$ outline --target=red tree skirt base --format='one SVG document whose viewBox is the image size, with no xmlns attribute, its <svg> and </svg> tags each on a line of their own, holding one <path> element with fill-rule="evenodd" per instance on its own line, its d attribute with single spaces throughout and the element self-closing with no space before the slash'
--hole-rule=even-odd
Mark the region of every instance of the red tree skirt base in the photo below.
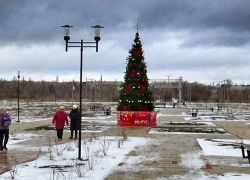
<svg viewBox="0 0 250 180">
<path fill-rule="evenodd" d="M 156 126 L 156 122 L 157 112 L 155 111 L 149 112 L 151 111 L 118 111 L 117 114 L 117 125 L 120 126 Z"/>
</svg>

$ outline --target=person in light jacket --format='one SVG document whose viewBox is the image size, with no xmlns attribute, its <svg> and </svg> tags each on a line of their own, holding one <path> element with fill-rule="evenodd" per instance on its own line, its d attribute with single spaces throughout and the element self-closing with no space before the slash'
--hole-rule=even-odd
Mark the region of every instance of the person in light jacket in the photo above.
<svg viewBox="0 0 250 180">
<path fill-rule="evenodd" d="M 9 136 L 9 126 L 3 126 L 1 122 L 1 120 L 2 116 L 6 114 L 7 112 L 5 107 L 3 106 L 1 106 L 0 109 L 0 151 L 7 150 L 8 148 L 6 146 L 8 142 Z"/>
<path fill-rule="evenodd" d="M 80 111 L 79 113 L 77 105 L 74 105 L 72 108 L 71 113 L 70 111 L 69 118 L 71 119 L 70 124 L 71 135 L 69 139 L 73 139 L 73 131 L 75 131 L 75 139 L 77 139 L 77 130 L 81 129 L 79 127 L 80 115 Z"/>
<path fill-rule="evenodd" d="M 69 125 L 67 114 L 64 110 L 64 106 L 60 106 L 60 110 L 56 111 L 55 115 L 54 115 L 52 123 L 56 125 L 55 126 L 57 130 L 57 135 L 58 139 L 62 139 L 63 133 L 63 131 L 65 123 L 68 125 Z"/>
</svg>

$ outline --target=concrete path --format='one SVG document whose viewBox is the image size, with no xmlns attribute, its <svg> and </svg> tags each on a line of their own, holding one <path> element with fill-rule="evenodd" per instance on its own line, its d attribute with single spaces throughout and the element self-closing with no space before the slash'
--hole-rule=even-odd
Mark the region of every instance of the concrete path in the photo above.
<svg viewBox="0 0 250 180">
<path fill-rule="evenodd" d="M 98 133 L 99 136 L 123 136 L 122 131 L 129 137 L 144 137 L 152 139 L 144 146 L 136 148 L 127 155 L 127 159 L 111 173 L 106 178 L 106 180 L 118 180 L 125 179 L 134 180 L 139 180 L 163 178 L 169 178 L 175 175 L 190 175 L 192 178 L 193 169 L 186 167 L 182 165 L 182 156 L 189 153 L 198 153 L 202 150 L 195 138 L 224 139 L 250 139 L 250 134 L 249 127 L 243 122 L 235 122 L 217 121 L 215 123 L 218 128 L 223 128 L 231 134 L 220 135 L 216 134 L 149 134 L 151 127 L 120 127 L 113 125 L 108 129 L 102 133 Z M 10 126 L 10 133 L 35 133 L 43 136 L 20 143 L 20 145 L 31 146 L 33 150 L 28 152 L 21 149 L 13 149 L 6 151 L 0 153 L 0 174 L 4 172 L 9 171 L 12 165 L 17 163 L 21 163 L 34 160 L 41 154 L 46 153 L 39 151 L 39 147 L 44 146 L 48 146 L 48 136 L 55 141 L 56 137 L 56 131 L 28 131 L 25 129 L 30 129 L 35 127 L 42 126 L 51 125 L 51 120 L 46 121 L 38 121 L 27 123 L 16 123 Z M 200 158 L 206 163 L 198 170 L 213 174 L 222 175 L 227 172 L 250 173 L 250 167 L 231 166 L 229 165 L 232 161 L 241 165 L 245 165 L 249 162 L 244 159 L 235 157 L 215 156 L 201 156 Z M 187 109 L 173 109 L 161 109 L 160 112 L 166 115 L 161 117 L 157 121 L 166 122 L 185 122 L 180 112 L 187 112 Z M 134 156 L 142 157 L 142 159 L 147 159 L 137 163 L 130 167 L 126 165 L 126 160 Z M 56 143 L 64 143 L 68 142 L 69 133 L 65 132 L 63 140 Z M 82 133 L 82 137 L 86 138 L 92 135 L 89 133 Z M 116 119 L 116 115 L 106 119 L 112 121 Z M 169 125 L 160 125 L 156 127 L 172 127 Z M 208 164 L 212 161 L 216 163 Z M 186 127 L 180 125 L 178 127 Z"/>
</svg>

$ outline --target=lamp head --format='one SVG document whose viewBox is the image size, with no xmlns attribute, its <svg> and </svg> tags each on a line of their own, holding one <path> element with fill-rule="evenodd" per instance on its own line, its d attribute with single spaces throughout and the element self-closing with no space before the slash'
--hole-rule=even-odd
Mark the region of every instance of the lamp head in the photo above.
<svg viewBox="0 0 250 180">
<path fill-rule="evenodd" d="M 90 27 L 95 28 L 95 35 L 98 36 L 100 35 L 100 29 L 105 27 L 98 25 L 94 25 L 96 26 L 92 26 Z"/>
<path fill-rule="evenodd" d="M 64 28 L 64 36 L 69 36 L 69 32 L 71 32 L 68 30 L 74 26 L 67 25 L 63 25 L 65 26 L 59 26 L 63 28 Z"/>
</svg>

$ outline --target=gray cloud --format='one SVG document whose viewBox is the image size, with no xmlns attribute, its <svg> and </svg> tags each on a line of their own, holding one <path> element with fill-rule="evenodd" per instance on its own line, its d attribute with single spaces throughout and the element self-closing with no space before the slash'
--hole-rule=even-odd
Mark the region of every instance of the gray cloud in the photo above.
<svg viewBox="0 0 250 180">
<path fill-rule="evenodd" d="M 97 0 L 46 0 L 42 1 L 18 0 L 1 0 L 0 5 L 0 59 L 9 62 L 2 74 L 15 73 L 18 69 L 31 74 L 45 74 L 53 76 L 61 74 L 66 76 L 79 73 L 79 50 L 70 49 L 68 53 L 64 52 L 63 30 L 60 25 L 67 24 L 74 25 L 70 39 L 78 40 L 87 37 L 83 40 L 92 40 L 94 36 L 90 26 L 96 24 L 105 26 L 100 43 L 100 51 L 96 54 L 93 49 L 84 51 L 84 73 L 91 74 L 105 74 L 109 77 L 123 77 L 127 56 L 135 35 L 134 26 L 139 18 L 143 28 L 140 32 L 149 73 L 153 72 L 153 76 L 161 75 L 156 71 L 181 71 L 186 75 L 192 71 L 212 72 L 216 68 L 234 67 L 239 69 L 248 63 L 249 56 L 250 26 L 249 20 L 250 14 L 250 0 L 229 0 L 225 1 L 207 0 L 156 0 L 152 1 L 138 0 L 128 0 L 124 1 L 110 0 L 101 1 Z"/>
<path fill-rule="evenodd" d="M 39 1 L 18 0 L 8 1 L 1 1 L 0 7 L 1 23 L 0 31 L 5 33 L 1 35 L 1 44 L 12 42 L 13 43 L 26 43 L 30 42 L 35 43 L 53 41 L 61 35 L 60 25 L 67 24 L 73 24 L 77 30 L 91 26 L 94 23 L 99 23 L 106 26 L 110 32 L 116 31 L 117 28 L 126 29 L 132 27 L 120 27 L 119 25 L 130 21 L 134 21 L 139 17 L 145 29 L 157 28 L 158 29 L 166 27 L 172 30 L 190 29 L 193 31 L 201 31 L 204 29 L 212 29 L 222 27 L 236 33 L 243 32 L 249 32 L 250 26 L 249 22 L 250 12 L 248 9 L 250 2 L 246 0 L 228 1 L 188 0 L 178 0 L 174 1 L 170 0 L 162 0 L 148 1 L 140 0 L 134 1 L 130 0 L 124 1 L 107 0 L 101 3 L 97 0 L 73 0 L 75 1 L 63 0 Z"/>
</svg>

